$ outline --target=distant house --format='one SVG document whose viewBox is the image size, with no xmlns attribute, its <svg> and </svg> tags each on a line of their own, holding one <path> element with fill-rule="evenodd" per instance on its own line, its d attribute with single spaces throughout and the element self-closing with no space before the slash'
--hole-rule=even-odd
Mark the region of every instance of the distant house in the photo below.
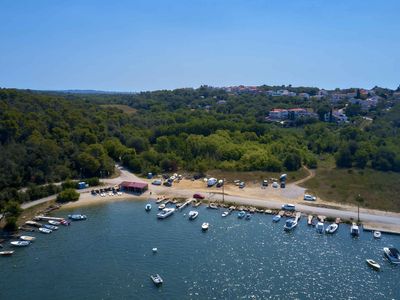
<svg viewBox="0 0 400 300">
<path fill-rule="evenodd" d="M 338 110 L 334 110 L 329 112 L 324 115 L 324 121 L 327 122 L 334 122 L 339 124 L 346 123 L 348 122 L 348 118 L 345 114 L 342 109 Z"/>
<path fill-rule="evenodd" d="M 360 105 L 362 110 L 366 111 L 370 109 L 371 107 L 375 107 L 377 105 L 379 98 L 380 97 L 375 96 L 365 100 L 353 98 L 349 99 L 349 101 L 351 104 L 355 104 Z"/>
<path fill-rule="evenodd" d="M 274 109 L 269 112 L 269 118 L 272 120 L 283 120 L 288 118 L 288 110 L 284 109 Z"/>
<path fill-rule="evenodd" d="M 227 103 L 227 101 L 225 100 L 220 100 L 215 103 L 218 105 L 223 105 Z"/>
<path fill-rule="evenodd" d="M 318 118 L 318 116 L 316 113 L 310 112 L 307 109 L 303 108 L 280 109 L 279 109 L 275 108 L 269 112 L 269 116 L 265 120 L 276 121 L 287 120 L 287 119 L 292 120 L 299 119 L 297 118 L 305 117 Z"/>
<path fill-rule="evenodd" d="M 311 96 L 307 93 L 299 93 L 299 95 L 298 96 L 305 99 L 309 99 L 310 97 Z"/>
</svg>

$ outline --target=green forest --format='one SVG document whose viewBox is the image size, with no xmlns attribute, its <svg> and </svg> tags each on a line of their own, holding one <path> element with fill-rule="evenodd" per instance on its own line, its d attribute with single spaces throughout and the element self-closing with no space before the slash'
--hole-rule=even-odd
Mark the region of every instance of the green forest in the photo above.
<svg viewBox="0 0 400 300">
<path fill-rule="evenodd" d="M 271 97 L 264 94 L 233 94 L 220 89 L 203 86 L 197 89 L 184 89 L 147 92 L 132 94 L 77 94 L 8 89 L 0 89 L 0 201 L 2 205 L 13 199 L 21 187 L 51 183 L 72 179 L 110 176 L 114 171 L 115 162 L 121 163 L 136 173 L 159 173 L 183 170 L 202 173 L 212 169 L 248 171 L 259 170 L 282 172 L 297 170 L 303 166 L 316 169 L 322 156 L 333 156 L 338 168 L 369 168 L 382 171 L 400 172 L 400 104 L 390 98 L 390 91 L 380 89 L 384 99 L 373 109 L 366 112 L 349 107 L 352 112 L 349 123 L 344 125 L 322 122 L 323 115 L 334 107 L 326 100 L 305 99 L 298 97 Z M 264 120 L 270 109 L 277 108 L 303 107 L 313 109 L 321 119 L 301 119 L 288 129 Z M 297 92 L 307 92 L 314 95 L 318 88 L 292 88 Z M 346 103 L 338 102 L 335 108 L 345 107 Z M 365 120 L 365 116 L 371 117 L 372 122 Z"/>
</svg>

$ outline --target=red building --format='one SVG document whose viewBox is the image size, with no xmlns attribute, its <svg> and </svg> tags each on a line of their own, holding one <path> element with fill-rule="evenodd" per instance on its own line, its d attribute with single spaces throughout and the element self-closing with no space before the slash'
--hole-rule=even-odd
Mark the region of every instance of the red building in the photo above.
<svg viewBox="0 0 400 300">
<path fill-rule="evenodd" d="M 147 183 L 139 182 L 133 182 L 125 181 L 120 184 L 120 189 L 126 192 L 136 193 L 140 194 L 143 193 L 148 190 L 148 185 Z"/>
</svg>

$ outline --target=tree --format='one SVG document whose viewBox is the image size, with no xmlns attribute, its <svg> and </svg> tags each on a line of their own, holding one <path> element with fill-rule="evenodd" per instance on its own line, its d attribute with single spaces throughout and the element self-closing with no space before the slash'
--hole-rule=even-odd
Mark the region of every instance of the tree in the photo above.
<svg viewBox="0 0 400 300">
<path fill-rule="evenodd" d="M 352 158 L 351 153 L 348 147 L 342 147 L 337 153 L 335 156 L 336 162 L 337 167 L 342 168 L 348 168 L 352 167 Z"/>
<path fill-rule="evenodd" d="M 79 199 L 80 195 L 75 189 L 68 188 L 58 194 L 57 198 L 57 202 L 66 203 L 64 202 L 76 201 Z"/>
<path fill-rule="evenodd" d="M 356 167 L 363 169 L 367 164 L 369 159 L 369 155 L 367 151 L 363 149 L 359 149 L 355 152 L 354 159 Z"/>
<path fill-rule="evenodd" d="M 301 156 L 297 153 L 289 153 L 286 157 L 283 164 L 287 171 L 294 171 L 298 170 L 301 166 Z"/>
</svg>

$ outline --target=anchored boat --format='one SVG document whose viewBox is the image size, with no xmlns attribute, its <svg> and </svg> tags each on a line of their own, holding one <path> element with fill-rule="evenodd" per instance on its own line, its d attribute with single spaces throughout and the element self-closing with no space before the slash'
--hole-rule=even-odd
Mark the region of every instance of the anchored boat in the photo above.
<svg viewBox="0 0 400 300">
<path fill-rule="evenodd" d="M 246 214 L 245 211 L 243 211 L 243 210 L 238 213 L 238 218 L 240 219 L 244 218 Z"/>
<path fill-rule="evenodd" d="M 45 224 L 44 223 L 43 227 L 49 229 L 53 231 L 54 230 L 58 230 L 58 227 L 53 225 Z"/>
<path fill-rule="evenodd" d="M 275 215 L 272 219 L 273 222 L 279 222 L 281 218 L 282 217 L 278 214 L 279 215 Z"/>
<path fill-rule="evenodd" d="M 373 236 L 375 237 L 373 238 L 380 239 L 381 237 L 381 232 L 379 231 L 374 231 Z"/>
<path fill-rule="evenodd" d="M 55 226 L 59 226 L 61 223 L 62 222 L 51 220 L 50 220 L 47 222 L 51 225 Z"/>
<path fill-rule="evenodd" d="M 360 231 L 358 225 L 355 223 L 353 223 L 351 227 L 350 232 L 353 237 L 356 237 L 360 235 Z"/>
<path fill-rule="evenodd" d="M 329 225 L 328 226 L 325 231 L 327 232 L 325 233 L 331 234 L 335 233 L 338 229 L 339 226 L 337 225 L 339 224 L 333 223 Z"/>
<path fill-rule="evenodd" d="M 222 213 L 222 217 L 225 217 L 229 215 L 229 213 L 230 212 L 226 211 Z"/>
<path fill-rule="evenodd" d="M 384 249 L 383 247 L 384 253 L 385 255 L 390 262 L 394 264 L 400 264 L 400 254 L 399 250 L 393 247 L 385 247 Z"/>
<path fill-rule="evenodd" d="M 297 221 L 294 219 L 288 219 L 285 224 L 284 226 L 284 230 L 286 231 L 290 231 L 294 229 L 297 225 Z"/>
<path fill-rule="evenodd" d="M 204 231 L 208 230 L 209 226 L 209 223 L 206 223 L 206 222 L 202 224 L 202 230 Z"/>
<path fill-rule="evenodd" d="M 164 208 L 162 211 L 157 214 L 157 217 L 160 219 L 164 219 L 170 216 L 174 213 L 175 209 L 173 208 Z"/>
<path fill-rule="evenodd" d="M 29 245 L 31 243 L 28 241 L 13 241 L 9 243 L 13 246 L 20 247 L 24 247 Z"/>
<path fill-rule="evenodd" d="M 324 231 L 324 223 L 320 222 L 318 222 L 316 226 L 316 229 L 317 233 L 321 233 L 321 235 Z"/>
<path fill-rule="evenodd" d="M 189 214 L 188 215 L 190 220 L 193 220 L 197 217 L 199 213 L 196 211 L 189 211 Z"/>
<path fill-rule="evenodd" d="M 20 238 L 22 241 L 26 241 L 33 242 L 36 238 L 37 237 L 27 236 L 20 236 Z"/>
<path fill-rule="evenodd" d="M 15 252 L 13 251 L 0 251 L 0 255 L 3 256 L 10 256 Z"/>
<path fill-rule="evenodd" d="M 50 234 L 52 231 L 53 230 L 43 227 L 42 227 L 38 229 L 40 232 L 46 234 Z"/>
<path fill-rule="evenodd" d="M 151 204 L 147 203 L 149 204 L 146 204 L 145 209 L 146 211 L 150 211 L 152 207 L 151 208 Z"/>
<path fill-rule="evenodd" d="M 372 268 L 377 271 L 381 270 L 380 269 L 380 265 L 375 261 L 371 259 L 366 259 L 367 264 Z"/>
<path fill-rule="evenodd" d="M 87 219 L 87 216 L 85 215 L 78 214 L 74 214 L 72 215 L 68 215 L 68 218 L 74 221 L 85 220 Z"/>
<path fill-rule="evenodd" d="M 163 280 L 159 274 L 155 274 L 157 275 L 151 275 L 150 277 L 154 284 L 157 286 L 161 285 L 163 282 Z"/>
</svg>

